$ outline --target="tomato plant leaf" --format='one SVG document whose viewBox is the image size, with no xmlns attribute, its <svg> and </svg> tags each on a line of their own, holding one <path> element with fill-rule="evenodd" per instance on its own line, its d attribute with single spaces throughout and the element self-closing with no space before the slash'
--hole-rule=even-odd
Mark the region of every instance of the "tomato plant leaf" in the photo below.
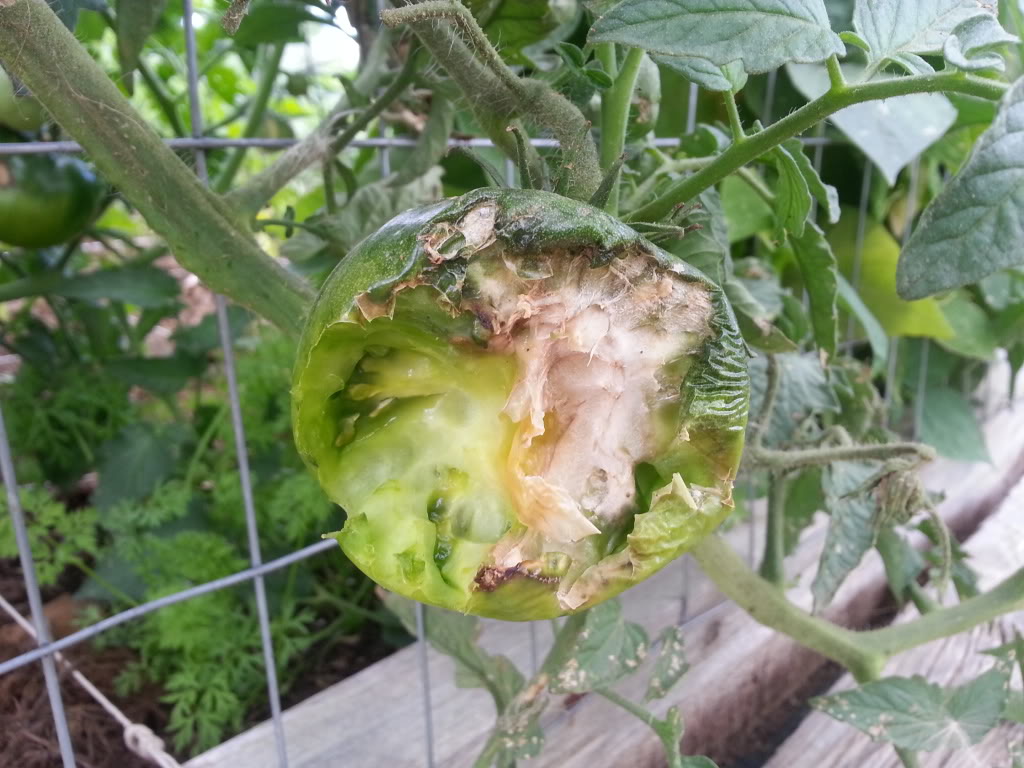
<svg viewBox="0 0 1024 768">
<path fill-rule="evenodd" d="M 679 764 L 680 768 L 718 768 L 717 764 L 709 758 L 705 756 L 683 756 Z"/>
<path fill-rule="evenodd" d="M 647 654 L 648 641 L 645 631 L 639 625 L 623 620 L 619 600 L 612 599 L 600 604 L 581 614 L 571 616 L 566 620 L 583 626 L 580 632 L 564 632 L 560 636 L 570 638 L 556 643 L 545 663 L 544 668 L 550 678 L 550 690 L 555 693 L 583 693 L 612 684 L 635 671 Z"/>
<path fill-rule="evenodd" d="M 776 356 L 779 369 L 779 387 L 772 416 L 766 435 L 766 445 L 780 445 L 790 440 L 802 422 L 813 413 L 839 412 L 839 403 L 817 355 L 789 353 Z M 750 411 L 752 418 L 759 413 L 763 402 L 766 385 L 766 360 L 762 355 L 750 361 L 751 395 Z"/>
<path fill-rule="evenodd" d="M 956 121 L 957 111 L 947 98 L 939 94 L 911 94 L 878 101 L 866 102 L 848 107 L 830 116 L 829 120 L 876 165 L 891 185 L 895 183 L 898 172 L 941 137 Z M 794 86 L 806 99 L 815 99 L 829 89 L 828 73 L 822 65 L 790 64 L 786 70 Z M 864 77 L 864 68 L 857 65 L 843 63 L 843 72 L 851 82 Z M 888 76 L 880 75 L 875 80 Z"/>
<path fill-rule="evenodd" d="M 872 495 L 864 492 L 863 486 L 878 469 L 878 462 L 836 462 L 822 471 L 822 486 L 826 500 L 826 508 L 831 517 L 822 554 L 812 585 L 814 611 L 818 612 L 828 605 L 847 576 L 860 562 L 873 543 L 872 521 L 876 506 Z"/>
<path fill-rule="evenodd" d="M 954 333 L 948 338 L 938 340 L 939 344 L 961 356 L 987 361 L 993 358 L 999 343 L 991 318 L 971 297 L 967 290 L 957 290 L 942 299 L 939 304 L 943 314 Z"/>
<path fill-rule="evenodd" d="M 478 19 L 488 37 L 499 49 L 503 58 L 514 63 L 523 64 L 529 62 L 523 50 L 549 37 L 563 23 L 567 21 L 564 4 L 554 3 L 547 0 L 470 0 L 466 4 Z M 569 13 L 570 19 L 575 14 Z"/>
<path fill-rule="evenodd" d="M 205 361 L 199 358 L 182 355 L 176 355 L 167 357 L 133 358 L 119 358 L 104 362 L 107 372 L 128 384 L 141 387 L 154 393 L 167 395 L 176 393 L 185 387 L 189 380 L 202 372 L 205 367 Z"/>
<path fill-rule="evenodd" d="M 898 61 L 902 55 L 933 54 L 941 51 L 947 38 L 957 25 L 969 18 L 985 13 L 975 0 L 857 0 L 853 16 L 854 29 L 869 46 L 869 60 L 876 68 L 888 60 Z"/>
<path fill-rule="evenodd" d="M 897 293 L 897 263 L 900 257 L 899 244 L 882 225 L 872 221 L 866 222 L 862 249 L 858 268 L 856 248 L 856 211 L 844 215 L 837 226 L 830 231 L 828 238 L 833 248 L 839 266 L 845 276 L 852 280 L 855 273 L 857 278 L 856 291 L 889 336 L 919 336 L 936 339 L 949 339 L 954 333 L 937 300 L 904 301 Z"/>
<path fill-rule="evenodd" d="M 187 436 L 185 430 L 177 424 L 161 429 L 145 422 L 136 422 L 128 425 L 111 441 L 102 447 L 99 469 L 99 483 L 93 498 L 94 507 L 101 510 L 108 509 L 123 501 L 133 501 L 146 497 L 175 470 L 175 463 L 181 446 Z"/>
<path fill-rule="evenodd" d="M 793 159 L 807 184 L 809 191 L 825 211 L 828 222 L 833 225 L 838 221 L 841 214 L 837 190 L 832 186 L 823 182 L 811 161 L 804 151 L 802 143 L 797 139 L 789 139 L 782 145 Z"/>
<path fill-rule="evenodd" d="M 654 61 L 677 72 L 689 81 L 703 88 L 713 91 L 739 91 L 746 84 L 747 76 L 740 61 L 735 61 L 725 65 L 718 66 L 705 58 L 697 56 L 679 56 L 655 55 Z"/>
<path fill-rule="evenodd" d="M 775 209 L 777 227 L 779 239 L 783 238 L 786 231 L 798 237 L 803 235 L 812 204 L 811 193 L 807 182 L 797 162 L 786 146 L 778 146 L 773 150 L 772 154 L 778 174 Z"/>
<path fill-rule="evenodd" d="M 900 259 L 897 282 L 900 297 L 915 299 L 969 284 L 1005 268 L 1024 264 L 1024 250 L 1019 246 L 1024 240 L 1024 77 L 1010 88 L 992 125 L 983 133 L 967 163 L 925 210 Z"/>
<path fill-rule="evenodd" d="M 325 14 L 315 12 L 316 6 L 297 0 L 262 0 L 252 4 L 233 38 L 236 45 L 243 47 L 254 47 L 262 43 L 289 42 L 300 42 L 304 40 L 302 24 L 308 22 L 324 24 L 333 24 L 333 19 Z"/>
<path fill-rule="evenodd" d="M 812 706 L 840 721 L 851 725 L 877 741 L 886 741 L 904 749 L 915 750 L 961 749 L 977 743 L 997 724 L 1008 697 L 1008 680 L 1011 668 L 1010 663 L 1000 659 L 993 668 L 967 684 L 954 688 L 944 688 L 931 683 L 919 676 L 907 678 L 893 677 L 867 683 L 855 689 L 812 699 Z"/>
<path fill-rule="evenodd" d="M 682 238 L 662 244 L 662 247 L 696 267 L 721 286 L 732 270 L 726 221 L 719 194 L 713 187 L 699 194 L 696 204 L 679 224 L 687 230 Z"/>
<path fill-rule="evenodd" d="M 984 437 L 972 408 L 962 394 L 946 386 L 932 386 L 925 390 L 922 407 L 921 439 L 934 447 L 942 455 L 948 458 L 964 461 L 990 461 Z"/>
<path fill-rule="evenodd" d="M 748 183 L 738 176 L 728 176 L 721 185 L 721 201 L 727 225 L 729 243 L 742 241 L 761 231 L 770 230 L 774 221 L 771 207 Z"/>
<path fill-rule="evenodd" d="M 839 304 L 857 319 L 868 338 L 872 351 L 872 362 L 875 367 L 880 370 L 886 359 L 888 354 L 889 341 L 884 329 L 874 315 L 848 281 L 841 273 L 836 275 Z"/>
<path fill-rule="evenodd" d="M 506 765 L 519 759 L 529 759 L 537 756 L 541 753 L 544 742 L 544 734 L 538 720 L 548 703 L 547 691 L 541 686 L 535 685 L 522 696 L 514 698 L 506 709 L 497 718 L 495 729 L 495 736 L 501 743 L 499 765 Z"/>
<path fill-rule="evenodd" d="M 503 655 L 491 655 L 479 646 L 480 620 L 474 616 L 425 606 L 424 624 L 426 639 L 436 650 L 453 658 L 456 663 L 456 684 L 462 688 L 480 687 L 488 691 L 494 699 L 498 711 L 503 712 L 524 684 L 523 676 L 511 661 Z M 415 635 L 418 629 L 415 614 L 416 602 L 392 593 L 385 593 L 383 599 L 386 606 L 402 623 L 411 634 Z"/>
<path fill-rule="evenodd" d="M 116 26 L 118 58 L 124 82 L 129 92 L 132 92 L 133 74 L 139 62 L 139 57 L 146 40 L 155 29 L 166 5 L 166 0 L 116 0 Z"/>
<path fill-rule="evenodd" d="M 1010 34 L 1003 29 L 996 17 L 988 13 L 980 13 L 959 23 L 945 41 L 943 48 L 943 54 L 947 62 L 960 69 L 971 70 L 994 69 L 1000 71 L 1005 71 L 1004 57 L 991 49 L 1005 44 L 1019 42 L 1017 36 Z"/>
<path fill-rule="evenodd" d="M 837 297 L 838 293 L 836 260 L 829 243 L 815 223 L 808 221 L 802 236 L 790 236 L 789 242 L 801 271 L 810 302 L 812 328 L 816 344 L 831 357 L 835 355 L 838 333 Z"/>
<path fill-rule="evenodd" d="M 689 669 L 689 665 L 685 657 L 682 630 L 677 626 L 669 626 L 664 629 L 658 640 L 660 651 L 652 672 L 644 698 L 647 702 L 664 697 Z"/>
<path fill-rule="evenodd" d="M 150 265 L 102 269 L 92 272 L 60 277 L 47 292 L 66 297 L 90 300 L 106 299 L 123 302 L 146 308 L 163 306 L 175 300 L 181 288 L 175 279 L 166 272 Z"/>
<path fill-rule="evenodd" d="M 591 42 L 616 42 L 671 56 L 702 57 L 714 65 L 725 66 L 739 60 L 747 73 L 766 72 L 788 62 L 820 62 L 833 54 L 842 54 L 845 46 L 831 29 L 823 0 L 756 0 L 724 8 L 718 0 L 624 0 L 599 18 L 590 32 Z"/>
<path fill-rule="evenodd" d="M 891 593 L 901 606 L 908 600 L 908 593 L 911 583 L 915 582 L 925 566 L 924 558 L 905 538 L 891 528 L 880 531 L 876 544 L 876 548 L 881 556 L 885 567 L 886 575 Z"/>
<path fill-rule="evenodd" d="M 454 127 L 455 111 L 453 102 L 436 93 L 432 100 L 429 117 L 415 147 L 409 153 L 404 153 L 404 160 L 390 185 L 395 187 L 405 185 L 425 174 L 444 157 L 448 149 L 448 139 Z"/>
</svg>

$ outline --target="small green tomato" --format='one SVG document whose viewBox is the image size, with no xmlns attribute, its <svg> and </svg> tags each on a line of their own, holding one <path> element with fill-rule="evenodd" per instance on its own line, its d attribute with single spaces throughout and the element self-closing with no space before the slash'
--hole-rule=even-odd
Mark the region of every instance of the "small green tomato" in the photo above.
<svg viewBox="0 0 1024 768">
<path fill-rule="evenodd" d="M 401 214 L 357 246 L 329 276 L 311 312 L 299 348 L 292 392 L 296 444 L 329 496 L 348 512 L 344 528 L 334 535 L 349 558 L 379 584 L 402 595 L 454 610 L 512 620 L 544 619 L 589 608 L 650 576 L 714 529 L 732 508 L 731 489 L 742 447 L 749 392 L 744 345 L 720 288 L 695 269 L 653 245 L 607 213 L 580 202 L 540 191 L 486 189 Z"/>
</svg>

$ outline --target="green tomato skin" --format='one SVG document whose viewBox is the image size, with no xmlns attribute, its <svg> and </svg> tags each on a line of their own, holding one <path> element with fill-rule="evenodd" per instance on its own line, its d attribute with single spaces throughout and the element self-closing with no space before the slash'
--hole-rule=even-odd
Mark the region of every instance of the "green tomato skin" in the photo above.
<svg viewBox="0 0 1024 768">
<path fill-rule="evenodd" d="M 19 131 L 30 132 L 36 132 L 47 120 L 47 114 L 44 108 L 31 96 L 18 96 L 15 91 L 13 83 L 7 73 L 0 69 L 0 125 Z"/>
<path fill-rule="evenodd" d="M 327 279 L 309 315 L 298 349 L 291 396 L 296 445 L 329 497 L 349 514 L 343 530 L 334 534 L 348 558 L 383 587 L 421 601 L 457 611 L 509 620 L 536 620 L 584 610 L 645 579 L 711 533 L 731 510 L 731 488 L 742 449 L 749 391 L 744 346 L 733 315 L 718 286 L 693 267 L 654 246 L 618 220 L 584 203 L 541 191 L 486 189 L 402 213 L 354 248 Z M 453 355 L 448 341 L 472 337 L 472 319 L 440 312 L 427 284 L 406 293 L 415 304 L 399 305 L 392 318 L 366 320 L 365 303 L 368 298 L 384 307 L 396 286 L 423 279 L 433 268 L 422 243 L 431 228 L 457 221 L 484 202 L 499 208 L 496 236 L 506 253 L 529 254 L 551 250 L 613 258 L 627 249 L 638 250 L 662 268 L 709 291 L 715 335 L 703 344 L 682 384 L 680 410 L 671 427 L 688 437 L 676 440 L 644 470 L 657 479 L 644 488 L 637 472 L 638 496 L 646 500 L 626 527 L 586 538 L 573 578 L 588 584 L 586 601 L 570 609 L 558 598 L 557 580 L 541 569 L 539 576 L 499 579 L 497 585 L 477 589 L 472 576 L 486 562 L 494 540 L 492 521 L 500 518 L 502 495 L 494 491 L 495 456 L 508 449 L 498 420 L 510 374 L 493 355 Z M 401 404 L 375 409 L 364 432 L 354 436 L 338 423 L 351 425 L 337 395 L 359 389 L 358 398 L 387 386 Z M 426 487 L 434 465 L 461 467 L 456 481 L 441 480 L 445 508 L 470 510 L 470 518 L 438 517 L 432 511 L 437 488 Z M 714 490 L 696 507 L 685 483 Z M 384 347 L 400 351 L 367 364 L 360 362 Z M 564 574 L 555 557 L 552 573 Z M 477 509 L 498 510 L 480 517 Z"/>
<path fill-rule="evenodd" d="M 69 240 L 83 231 L 96 216 L 106 188 L 87 163 L 75 157 L 57 154 L 9 155 L 0 159 L 0 242 L 27 248 L 49 247 Z"/>
</svg>

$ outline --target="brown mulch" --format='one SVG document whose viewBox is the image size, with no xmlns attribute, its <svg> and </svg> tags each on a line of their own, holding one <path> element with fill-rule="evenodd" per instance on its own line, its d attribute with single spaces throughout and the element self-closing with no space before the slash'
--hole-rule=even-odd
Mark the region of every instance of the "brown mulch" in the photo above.
<svg viewBox="0 0 1024 768">
<path fill-rule="evenodd" d="M 52 712 L 40 663 L 20 668 L 0 678 L 0 765 L 22 768 L 53 768 L 61 763 Z M 134 755 L 124 744 L 122 727 L 104 710 L 58 665 L 62 698 L 77 763 L 82 768 L 144 768 L 151 765 Z M 135 656 L 131 650 L 122 648 L 97 649 L 81 646 L 69 651 L 68 657 L 83 674 L 118 706 L 132 721 L 145 724 L 159 734 L 166 723 L 166 714 L 161 710 L 158 687 L 150 686 L 124 700 L 114 694 L 114 680 Z M 74 632 L 76 605 L 66 593 L 47 602 L 45 609 L 56 637 Z M 35 644 L 21 628 L 4 616 L 0 620 L 0 659 L 6 660 L 31 649 Z M 0 585 L 8 598 L 23 615 L 29 615 L 19 580 L 11 572 L 10 561 L 0 561 Z"/>
<path fill-rule="evenodd" d="M 0 768 L 54 768 L 62 763 L 41 665 L 35 662 L 0 677 Z M 133 754 L 124 744 L 122 727 L 58 664 L 61 693 L 77 764 L 82 768 L 145 768 L 152 765 Z M 304 667 L 282 698 L 282 706 L 286 709 L 372 664 L 393 651 L 377 626 L 369 622 L 361 633 L 309 651 L 304 657 Z M 123 669 L 138 657 L 130 648 L 97 648 L 86 642 L 69 650 L 66 657 L 132 721 L 150 727 L 159 737 L 165 737 L 168 714 L 160 700 L 162 693 L 158 685 L 149 685 L 127 697 L 117 696 L 114 682 Z M 70 597 L 80 581 L 70 568 L 57 586 L 44 589 L 45 610 L 55 638 L 77 630 L 76 615 L 81 606 Z M 0 557 L 0 592 L 24 617 L 30 617 L 18 560 Z M 0 610 L 0 660 L 7 660 L 31 649 L 35 643 Z M 268 705 L 251 712 L 242 729 L 247 729 L 270 717 Z M 170 739 L 164 738 L 170 753 Z M 187 755 L 176 756 L 183 762 Z"/>
</svg>

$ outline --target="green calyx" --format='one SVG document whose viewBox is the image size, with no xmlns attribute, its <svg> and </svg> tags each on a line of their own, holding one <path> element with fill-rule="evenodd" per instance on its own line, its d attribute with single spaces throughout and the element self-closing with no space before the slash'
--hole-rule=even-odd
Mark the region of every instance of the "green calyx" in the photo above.
<svg viewBox="0 0 1024 768">
<path fill-rule="evenodd" d="M 539 191 L 487 189 L 401 214 L 356 247 L 328 278 L 310 314 L 299 347 L 292 389 L 296 444 L 329 496 L 346 510 L 349 519 L 335 536 L 350 559 L 381 585 L 409 597 L 463 612 L 514 620 L 546 618 L 585 609 L 641 581 L 710 533 L 731 509 L 731 488 L 742 445 L 748 396 L 744 346 L 720 289 L 696 270 L 654 246 L 608 214 L 567 198 Z"/>
</svg>

